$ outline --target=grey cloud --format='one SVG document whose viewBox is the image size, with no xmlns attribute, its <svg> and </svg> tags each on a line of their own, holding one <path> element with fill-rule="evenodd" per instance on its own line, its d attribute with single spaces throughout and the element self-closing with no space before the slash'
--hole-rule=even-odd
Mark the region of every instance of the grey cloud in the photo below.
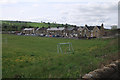
<svg viewBox="0 0 120 80">
<path fill-rule="evenodd" d="M 117 24 L 117 7 L 116 3 L 111 3 L 107 2 L 109 3 L 102 3 L 104 4 L 98 3 L 93 3 L 95 4 L 90 3 L 86 4 L 88 3 L 84 4 L 65 4 L 53 5 L 53 9 L 54 8 L 58 11 L 56 12 L 60 14 L 59 15 L 57 14 L 54 18 L 50 16 L 49 20 L 45 18 L 43 19 L 49 21 L 54 21 L 62 23 L 69 23 L 67 24 L 71 23 L 73 24 L 80 25 L 89 24 L 98 25 L 102 23 L 105 23 L 106 27 L 107 26 L 114 24 Z"/>
<path fill-rule="evenodd" d="M 116 24 L 117 24 L 117 20 L 116 22 L 117 16 L 116 18 L 117 14 L 117 9 L 118 11 L 116 3 L 112 4 L 114 3 L 105 3 L 103 4 L 97 3 L 95 4 L 86 4 L 82 5 L 84 4 L 77 5 L 77 9 L 76 7 L 74 11 L 74 9 L 70 9 L 73 10 L 68 12 L 70 12 L 68 16 L 66 17 L 70 19 L 69 20 L 68 22 L 75 23 L 79 25 L 84 23 L 85 24 L 89 23 L 93 24 L 94 22 L 94 24 L 101 23 Z"/>
</svg>

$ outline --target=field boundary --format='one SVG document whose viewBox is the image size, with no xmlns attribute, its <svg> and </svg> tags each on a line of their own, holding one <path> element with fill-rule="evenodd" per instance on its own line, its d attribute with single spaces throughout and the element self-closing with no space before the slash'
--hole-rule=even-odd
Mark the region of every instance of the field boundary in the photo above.
<svg viewBox="0 0 120 80">
<path fill-rule="evenodd" d="M 117 79 L 119 80 L 120 78 L 119 73 L 120 73 L 118 69 L 120 68 L 120 59 L 119 59 L 115 61 L 110 64 L 103 67 L 104 68 L 93 70 L 95 71 L 89 72 L 89 73 L 84 75 L 82 78 L 86 80 L 96 80 L 94 79 L 99 78 L 97 80 L 101 79 L 102 78 L 109 78 L 114 80 L 114 79 L 118 80 Z"/>
</svg>

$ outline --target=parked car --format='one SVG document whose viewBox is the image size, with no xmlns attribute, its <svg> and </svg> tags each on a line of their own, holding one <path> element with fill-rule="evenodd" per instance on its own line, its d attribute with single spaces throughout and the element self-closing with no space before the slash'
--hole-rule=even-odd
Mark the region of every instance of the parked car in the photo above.
<svg viewBox="0 0 120 80">
<path fill-rule="evenodd" d="M 52 37 L 55 37 L 55 35 L 52 35 Z"/>
<path fill-rule="evenodd" d="M 62 37 L 60 35 L 56 35 L 56 37 Z"/>
<path fill-rule="evenodd" d="M 49 35 L 49 37 L 52 37 L 52 35 Z"/>
<path fill-rule="evenodd" d="M 16 33 L 16 35 L 22 35 L 22 33 Z"/>
<path fill-rule="evenodd" d="M 46 36 L 44 34 L 40 34 L 41 38 L 42 37 Z"/>
<path fill-rule="evenodd" d="M 49 37 L 49 35 L 45 35 L 45 37 Z"/>
</svg>

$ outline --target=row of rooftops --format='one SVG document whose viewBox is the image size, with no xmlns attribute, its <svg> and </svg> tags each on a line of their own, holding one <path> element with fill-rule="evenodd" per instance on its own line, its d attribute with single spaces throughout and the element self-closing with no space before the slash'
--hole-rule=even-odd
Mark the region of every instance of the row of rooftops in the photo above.
<svg viewBox="0 0 120 80">
<path fill-rule="evenodd" d="M 49 31 L 50 30 L 56 30 L 54 31 L 60 30 L 64 30 L 66 28 L 62 27 L 58 27 L 60 28 L 53 27 L 55 28 L 50 28 L 46 29 Z"/>
<path fill-rule="evenodd" d="M 89 30 L 93 30 L 95 26 L 90 26 L 86 26 Z M 96 26 L 97 27 L 100 29 L 102 27 L 100 26 Z"/>
<path fill-rule="evenodd" d="M 36 31 L 39 30 L 46 30 L 50 31 L 51 30 L 56 31 L 60 30 L 58 31 L 65 30 L 69 30 L 67 31 L 74 30 L 78 30 L 76 29 L 81 28 L 82 29 L 86 27 L 90 30 L 93 30 L 95 28 L 93 27 L 98 27 L 100 29 L 102 25 L 103 27 L 103 24 L 100 26 L 86 26 L 88 25 L 77 27 L 66 27 L 68 28 L 62 27 L 52 27 L 46 28 L 48 27 L 37 28 L 35 29 Z M 32 30 L 35 28 L 26 28 L 23 30 Z"/>
</svg>

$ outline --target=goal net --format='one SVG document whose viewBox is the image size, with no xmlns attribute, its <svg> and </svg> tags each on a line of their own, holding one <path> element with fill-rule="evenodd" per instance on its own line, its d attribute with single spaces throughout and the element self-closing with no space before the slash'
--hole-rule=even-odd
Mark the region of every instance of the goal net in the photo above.
<svg viewBox="0 0 120 80">
<path fill-rule="evenodd" d="M 66 43 L 58 43 L 57 46 L 57 53 L 74 53 L 74 50 L 72 46 L 72 43 L 68 43 L 70 42 Z"/>
</svg>

